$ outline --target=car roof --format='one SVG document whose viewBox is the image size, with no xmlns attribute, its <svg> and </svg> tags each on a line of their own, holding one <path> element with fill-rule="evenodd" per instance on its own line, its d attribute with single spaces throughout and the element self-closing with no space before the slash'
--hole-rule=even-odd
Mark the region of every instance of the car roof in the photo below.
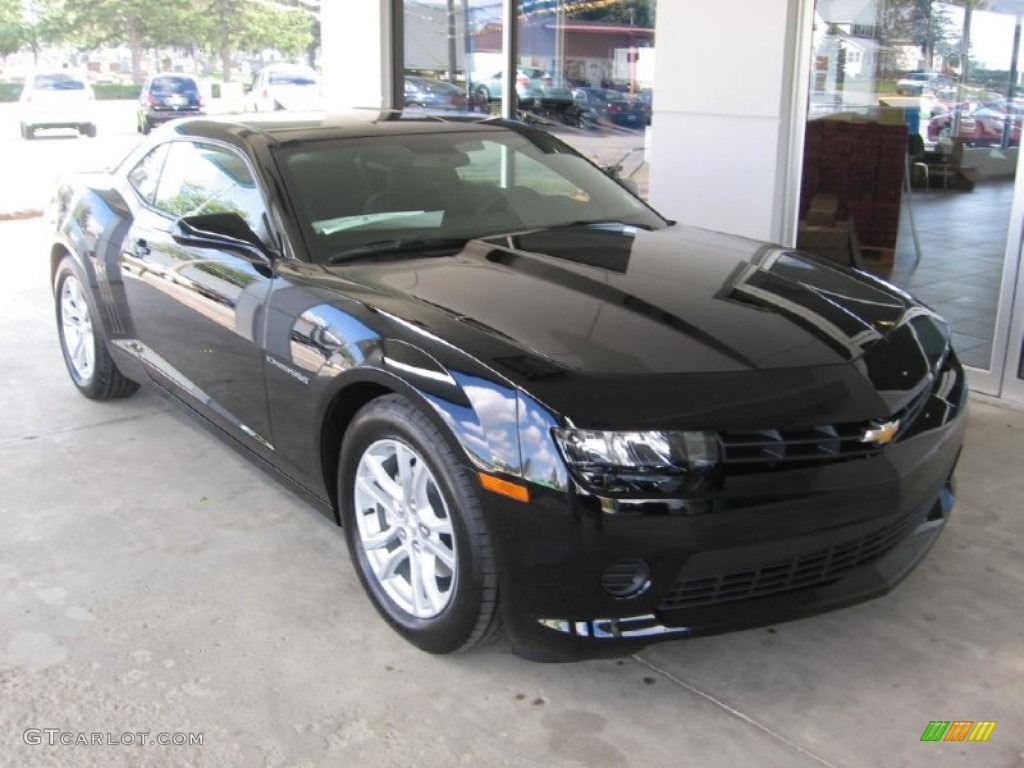
<svg viewBox="0 0 1024 768">
<path fill-rule="evenodd" d="M 185 73 L 161 73 L 150 76 L 149 80 L 154 82 L 160 80 L 181 80 L 183 79 L 197 82 L 197 78 L 192 75 Z"/>
<path fill-rule="evenodd" d="M 496 118 L 450 118 L 396 119 L 398 112 L 369 109 L 333 114 L 300 116 L 294 113 L 278 117 L 275 113 L 191 118 L 175 121 L 171 125 L 173 130 L 180 135 L 189 137 L 219 139 L 236 143 L 251 143 L 257 134 L 267 143 L 280 145 L 301 142 L 348 138 L 362 138 L 374 136 L 477 132 L 482 133 L 523 129 L 525 125 Z"/>
<path fill-rule="evenodd" d="M 316 72 L 313 68 L 306 65 L 286 63 L 273 63 L 265 66 L 260 69 L 259 72 L 270 71 L 278 71 L 301 72 L 305 73 Z"/>
</svg>

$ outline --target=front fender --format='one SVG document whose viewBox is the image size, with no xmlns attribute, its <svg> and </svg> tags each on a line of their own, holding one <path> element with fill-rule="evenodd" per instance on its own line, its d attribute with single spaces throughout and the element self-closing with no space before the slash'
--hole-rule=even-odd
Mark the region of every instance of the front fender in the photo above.
<svg viewBox="0 0 1024 768">
<path fill-rule="evenodd" d="M 470 356 L 425 334 L 413 338 L 420 344 L 397 337 L 410 336 L 402 320 L 354 301 L 322 300 L 310 306 L 311 292 L 291 289 L 275 292 L 266 335 L 267 368 L 266 373 L 275 446 L 280 456 L 319 487 L 322 478 L 325 499 L 333 493 L 331 476 L 334 453 L 352 416 L 368 399 L 388 391 L 400 392 L 423 407 L 461 450 L 467 467 L 522 477 L 524 470 L 520 440 L 520 390 Z"/>
</svg>

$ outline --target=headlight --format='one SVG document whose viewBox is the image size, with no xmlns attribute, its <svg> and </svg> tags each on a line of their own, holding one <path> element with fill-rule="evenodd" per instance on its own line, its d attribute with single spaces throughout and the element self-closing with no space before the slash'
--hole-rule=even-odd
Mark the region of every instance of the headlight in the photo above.
<svg viewBox="0 0 1024 768">
<path fill-rule="evenodd" d="M 698 490 L 705 486 L 710 471 L 720 463 L 719 441 L 716 433 L 699 431 L 602 431 L 555 428 L 552 434 L 568 466 L 588 485 L 598 490 L 619 493 L 654 491 L 669 493 Z"/>
</svg>

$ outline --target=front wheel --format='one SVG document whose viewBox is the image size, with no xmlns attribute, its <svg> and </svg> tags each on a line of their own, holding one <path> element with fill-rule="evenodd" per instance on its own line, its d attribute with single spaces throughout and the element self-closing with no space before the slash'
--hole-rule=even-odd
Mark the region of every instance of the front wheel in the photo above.
<svg viewBox="0 0 1024 768">
<path fill-rule="evenodd" d="M 59 339 L 66 366 L 74 384 L 86 398 L 101 400 L 128 397 L 139 388 L 138 384 L 124 376 L 116 366 L 108 351 L 93 303 L 81 271 L 67 255 L 58 266 L 55 282 L 55 305 Z"/>
<path fill-rule="evenodd" d="M 339 466 L 339 498 L 347 544 L 362 585 L 384 619 L 407 640 L 425 651 L 440 654 L 466 650 L 488 640 L 498 628 L 496 564 L 473 476 L 459 462 L 454 449 L 424 413 L 404 397 L 392 394 L 370 402 L 356 415 L 343 442 Z"/>
</svg>

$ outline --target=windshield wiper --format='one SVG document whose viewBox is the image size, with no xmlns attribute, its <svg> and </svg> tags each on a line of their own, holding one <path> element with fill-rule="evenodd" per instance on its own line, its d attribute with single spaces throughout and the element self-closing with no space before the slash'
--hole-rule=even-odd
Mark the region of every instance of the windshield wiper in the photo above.
<svg viewBox="0 0 1024 768">
<path fill-rule="evenodd" d="M 331 264 L 337 264 L 372 256 L 389 255 L 395 255 L 413 251 L 422 256 L 436 255 L 462 249 L 471 238 L 467 236 L 459 238 L 413 238 L 384 240 L 373 242 L 346 250 L 334 255 L 327 262 Z"/>
<path fill-rule="evenodd" d="M 551 230 L 587 226 L 619 226 L 630 227 L 648 231 L 654 229 L 651 225 L 643 223 L 636 223 L 624 220 L 609 219 L 597 220 L 590 220 L 582 219 L 540 228 L 546 230 Z"/>
</svg>

